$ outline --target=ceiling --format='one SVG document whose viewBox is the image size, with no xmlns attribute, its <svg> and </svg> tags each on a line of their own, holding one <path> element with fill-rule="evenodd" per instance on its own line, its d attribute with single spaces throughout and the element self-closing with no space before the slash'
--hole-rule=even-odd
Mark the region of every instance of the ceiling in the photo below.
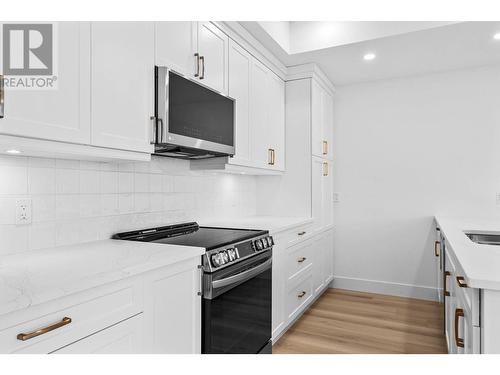
<svg viewBox="0 0 500 375">
<path fill-rule="evenodd" d="M 329 31 L 325 22 L 240 22 L 245 28 L 287 66 L 316 62 L 335 85 L 343 85 L 368 81 L 431 73 L 470 67 L 496 64 L 500 64 L 500 40 L 494 40 L 493 35 L 500 32 L 500 22 L 463 22 L 459 23 L 443 22 L 339 22 L 331 23 Z M 366 62 L 362 57 L 367 53 L 376 53 L 376 59 Z M 303 51 L 308 48 L 313 50 Z"/>
</svg>

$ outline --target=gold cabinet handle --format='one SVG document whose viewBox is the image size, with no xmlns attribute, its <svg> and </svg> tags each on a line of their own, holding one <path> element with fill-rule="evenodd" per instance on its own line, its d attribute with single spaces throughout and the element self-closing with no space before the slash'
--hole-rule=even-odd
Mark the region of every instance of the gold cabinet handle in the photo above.
<svg viewBox="0 0 500 375">
<path fill-rule="evenodd" d="M 328 141 L 324 140 L 323 143 L 323 155 L 327 155 L 328 153 Z"/>
<path fill-rule="evenodd" d="M 268 164 L 270 165 L 274 165 L 275 163 L 275 150 L 270 148 L 268 150 Z"/>
<path fill-rule="evenodd" d="M 298 298 L 302 298 L 306 295 L 306 291 L 303 291 L 297 295 Z"/>
<path fill-rule="evenodd" d="M 439 257 L 440 253 L 440 241 L 435 241 L 434 250 L 435 256 L 438 257 Z"/>
<path fill-rule="evenodd" d="M 298 233 L 297 232 L 298 236 L 302 236 L 306 234 L 306 231 L 302 231 Z"/>
<path fill-rule="evenodd" d="M 456 346 L 459 347 L 464 347 L 464 339 L 459 337 L 458 327 L 459 323 L 459 319 L 460 317 L 464 317 L 464 310 L 458 307 L 455 311 L 455 316 L 454 329 Z"/>
<path fill-rule="evenodd" d="M 306 257 L 302 257 L 298 259 L 297 262 L 299 263 L 303 263 L 307 258 Z"/>
<path fill-rule="evenodd" d="M 52 331 L 69 324 L 72 322 L 72 319 L 68 317 L 64 317 L 61 321 L 46 327 L 42 328 L 39 329 L 29 333 L 21 333 L 17 335 L 17 339 L 23 341 L 25 341 L 41 335 Z"/>
<path fill-rule="evenodd" d="M 443 288 L 444 296 L 450 296 L 450 292 L 447 289 L 447 279 L 451 274 L 451 272 L 447 271 L 444 272 Z"/>
<path fill-rule="evenodd" d="M 200 71 L 200 57 L 199 53 L 195 53 L 194 55 L 196 59 L 196 71 L 194 75 L 194 77 L 199 77 Z"/>
<path fill-rule="evenodd" d="M 199 79 L 201 80 L 205 78 L 204 76 L 205 74 L 205 66 L 204 61 L 205 63 L 205 58 L 204 56 L 200 56 L 201 68 L 202 66 L 201 73 Z"/>
<path fill-rule="evenodd" d="M 466 282 L 465 284 L 465 277 L 461 276 L 457 276 L 456 278 L 458 285 L 462 288 L 467 288 L 468 286 Z"/>
<path fill-rule="evenodd" d="M 323 162 L 323 176 L 328 176 L 328 162 Z"/>
</svg>

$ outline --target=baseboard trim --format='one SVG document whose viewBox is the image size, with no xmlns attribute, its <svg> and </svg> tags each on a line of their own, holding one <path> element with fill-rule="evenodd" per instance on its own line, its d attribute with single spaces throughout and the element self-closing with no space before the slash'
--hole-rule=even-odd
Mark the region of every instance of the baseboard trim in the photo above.
<svg viewBox="0 0 500 375">
<path fill-rule="evenodd" d="M 434 301 L 438 301 L 438 289 L 436 288 L 415 285 L 396 283 L 381 281 L 364 279 L 341 277 L 335 276 L 333 281 L 329 286 L 336 288 L 357 291 L 389 295 L 403 297 Z"/>
</svg>

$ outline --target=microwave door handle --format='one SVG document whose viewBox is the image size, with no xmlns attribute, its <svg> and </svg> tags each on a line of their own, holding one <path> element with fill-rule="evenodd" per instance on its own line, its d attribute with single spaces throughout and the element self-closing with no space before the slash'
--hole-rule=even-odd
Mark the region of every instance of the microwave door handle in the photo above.
<svg viewBox="0 0 500 375">
<path fill-rule="evenodd" d="M 247 280 L 261 273 L 272 265 L 272 258 L 269 258 L 268 260 L 261 264 L 255 267 L 235 275 L 223 279 L 212 281 L 212 289 L 218 289 L 224 287 Z"/>
</svg>

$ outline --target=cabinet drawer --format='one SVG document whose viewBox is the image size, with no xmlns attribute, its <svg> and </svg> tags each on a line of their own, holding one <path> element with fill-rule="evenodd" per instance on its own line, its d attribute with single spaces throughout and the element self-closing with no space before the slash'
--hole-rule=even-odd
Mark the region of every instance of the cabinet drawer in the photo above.
<svg viewBox="0 0 500 375">
<path fill-rule="evenodd" d="M 285 232 L 280 236 L 279 236 L 281 240 L 285 243 L 287 247 L 293 246 L 298 243 L 304 241 L 309 238 L 313 233 L 312 222 L 295 228 L 291 230 Z"/>
<path fill-rule="evenodd" d="M 286 300 L 287 300 L 287 314 L 289 319 L 294 319 L 308 304 L 311 300 L 313 296 L 313 280 L 312 276 L 311 267 L 308 267 L 307 269 L 301 277 L 297 277 L 290 281 L 289 284 Z"/>
<path fill-rule="evenodd" d="M 53 352 L 57 354 L 137 354 L 142 352 L 143 313 L 142 313 L 114 325 L 76 342 L 62 348 Z"/>
<path fill-rule="evenodd" d="M 295 245 L 288 248 L 286 252 L 287 253 L 286 260 L 286 270 L 287 278 L 290 279 L 294 277 L 307 268 L 312 262 L 312 241 L 311 239 L 298 243 Z"/>
<path fill-rule="evenodd" d="M 33 318 L 0 331 L 0 353 L 49 353 L 139 313 L 142 311 L 142 291 L 140 282 L 130 282 L 117 284 L 115 288 L 98 290 L 91 296 L 86 295 L 87 299 L 80 302 L 72 298 L 73 304 L 68 306 L 61 302 L 61 308 L 37 317 L 34 312 Z M 21 340 L 23 333 L 25 341 Z"/>
</svg>

